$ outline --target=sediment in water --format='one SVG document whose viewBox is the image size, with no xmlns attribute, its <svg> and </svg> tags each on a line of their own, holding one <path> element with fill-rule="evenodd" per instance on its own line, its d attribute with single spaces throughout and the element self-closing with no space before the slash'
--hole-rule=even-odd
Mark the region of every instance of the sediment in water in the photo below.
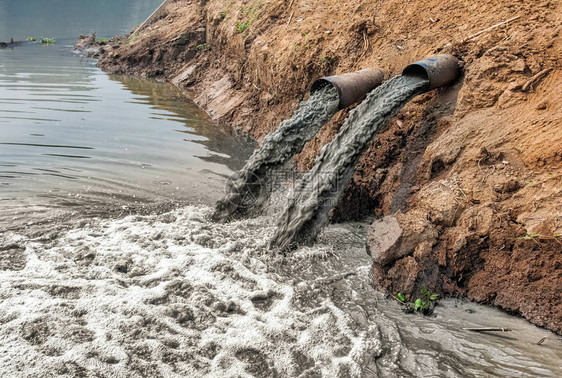
<svg viewBox="0 0 562 378">
<path fill-rule="evenodd" d="M 255 151 L 242 170 L 231 177 L 227 184 L 226 194 L 224 198 L 218 201 L 212 219 L 216 221 L 225 221 L 245 215 L 252 209 L 259 208 L 267 198 L 268 193 L 267 186 L 268 178 L 274 170 L 282 169 L 284 163 L 301 151 L 304 146 L 318 131 L 321 127 L 331 119 L 338 109 L 339 99 L 336 89 L 330 85 L 310 94 L 309 99 L 301 103 L 300 107 L 294 113 L 291 118 L 282 122 L 277 130 L 266 136 L 260 149 Z"/>
<path fill-rule="evenodd" d="M 323 232 L 314 248 L 302 247 L 287 256 L 267 252 L 267 241 L 273 230 L 274 218 L 265 216 L 222 224 L 207 221 L 211 208 L 204 206 L 186 206 L 164 214 L 134 215 L 117 219 L 85 219 L 78 215 L 43 237 L 29 237 L 17 232 L 6 232 L 0 239 L 0 375 L 14 377 L 66 376 L 151 377 L 367 377 L 420 376 L 420 365 L 425 376 L 480 376 L 483 371 L 494 376 L 560 376 L 559 356 L 562 344 L 553 334 L 530 325 L 525 321 L 476 304 L 442 300 L 434 317 L 406 316 L 401 312 L 399 303 L 373 290 L 368 281 L 371 260 L 363 251 L 365 224 L 334 225 Z M 514 329 L 507 338 L 464 331 L 464 327 L 507 327 Z M 38 225 L 28 225 L 32 235 Z M 545 337 L 542 347 L 535 343 Z"/>
<path fill-rule="evenodd" d="M 366 100 L 354 109 L 344 123 L 340 131 L 332 141 L 322 148 L 314 166 L 301 180 L 297 186 L 278 224 L 277 229 L 270 243 L 271 247 L 287 248 L 297 243 L 313 241 L 321 229 L 327 222 L 329 212 L 336 204 L 339 197 L 352 176 L 355 165 L 363 152 L 373 137 L 386 122 L 396 115 L 401 108 L 412 98 L 418 94 L 422 93 L 427 80 L 418 77 L 402 76 L 397 76 L 378 87 L 367 96 Z"/>
</svg>

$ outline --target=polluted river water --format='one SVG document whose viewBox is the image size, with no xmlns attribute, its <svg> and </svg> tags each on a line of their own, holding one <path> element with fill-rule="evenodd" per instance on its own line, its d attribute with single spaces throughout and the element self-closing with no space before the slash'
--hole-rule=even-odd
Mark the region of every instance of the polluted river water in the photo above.
<svg viewBox="0 0 562 378">
<path fill-rule="evenodd" d="M 55 1 L 47 5 L 40 1 L 20 2 L 0 1 L 0 40 L 26 40 L 29 36 L 56 38 L 55 44 L 25 43 L 12 49 L 0 49 L 0 189 L 2 193 L 0 204 L 1 225 L 33 221 L 29 217 L 72 209 L 93 215 L 106 213 L 110 204 L 126 213 L 128 209 L 168 205 L 189 201 L 212 204 L 222 191 L 224 179 L 242 166 L 254 145 L 237 136 L 230 130 L 218 128 L 208 117 L 171 85 L 107 75 L 97 68 L 94 61 L 72 51 L 77 35 L 97 32 L 98 39 L 126 33 L 136 23 L 150 14 L 157 1 L 95 2 L 77 1 L 73 2 Z"/>
<path fill-rule="evenodd" d="M 92 62 L 70 51 L 76 35 L 97 31 L 100 37 L 124 33 L 150 13 L 160 1 L 132 2 L 115 10 L 114 2 L 99 1 L 94 4 L 115 18 L 100 22 L 88 2 L 75 1 L 76 9 L 68 9 L 68 2 L 60 2 L 59 12 L 37 10 L 43 2 L 0 2 L 0 41 L 43 33 L 58 40 L 54 47 L 31 44 L 0 52 L 0 195 L 0 375 L 14 377 L 75 376 L 171 377 L 198 376 L 312 377 L 427 376 L 561 376 L 562 343 L 557 335 L 495 309 L 455 299 L 442 299 L 431 317 L 403 314 L 400 304 L 370 287 L 370 261 L 364 246 L 367 223 L 350 223 L 328 226 L 313 247 L 301 247 L 286 255 L 273 253 L 266 247 L 278 222 L 275 213 L 223 224 L 211 222 L 212 203 L 223 195 L 226 177 L 241 168 L 251 152 L 252 144 L 217 126 L 173 88 L 163 84 L 104 75 Z M 60 18 L 75 20 L 88 13 L 88 19 L 59 31 L 23 30 L 21 25 L 34 24 L 35 18 L 25 21 L 22 17 L 53 16 L 52 24 L 66 25 Z M 502 333 L 475 333 L 463 329 L 470 327 L 508 327 L 513 331 Z"/>
</svg>

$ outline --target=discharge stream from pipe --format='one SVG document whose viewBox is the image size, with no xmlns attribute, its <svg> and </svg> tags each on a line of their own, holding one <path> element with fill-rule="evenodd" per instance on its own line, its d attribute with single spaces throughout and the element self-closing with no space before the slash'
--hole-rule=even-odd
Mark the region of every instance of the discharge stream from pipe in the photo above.
<svg viewBox="0 0 562 378">
<path fill-rule="evenodd" d="M 398 113 L 401 108 L 411 99 L 424 92 L 429 80 L 415 76 L 396 76 L 371 92 L 364 101 L 352 111 L 333 140 L 322 148 L 313 168 L 305 174 L 297 185 L 280 219 L 270 244 L 272 248 L 288 249 L 299 243 L 305 243 L 313 241 L 328 220 L 329 211 L 336 205 L 338 199 L 350 180 L 359 158 L 379 129 Z"/>
<path fill-rule="evenodd" d="M 301 103 L 299 108 L 295 111 L 291 118 L 282 122 L 277 130 L 267 135 L 260 149 L 255 151 L 242 170 L 236 173 L 228 182 L 225 197 L 218 201 L 212 219 L 216 221 L 225 221 L 245 215 L 252 209 L 258 207 L 267 197 L 266 182 L 272 171 L 279 168 L 295 154 L 300 152 L 304 146 L 333 115 L 338 111 L 339 99 L 337 91 L 333 86 L 326 86 L 316 91 L 312 92 L 308 100 Z"/>
</svg>

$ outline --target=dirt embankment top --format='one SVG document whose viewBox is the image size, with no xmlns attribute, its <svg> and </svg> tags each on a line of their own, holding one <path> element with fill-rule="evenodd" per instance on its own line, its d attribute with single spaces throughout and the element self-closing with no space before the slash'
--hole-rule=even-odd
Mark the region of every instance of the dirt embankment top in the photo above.
<svg viewBox="0 0 562 378">
<path fill-rule="evenodd" d="M 518 313 L 540 325 L 562 333 L 562 237 L 562 53 L 561 49 L 562 7 L 558 1 L 401 1 L 334 1 L 193 0 L 169 2 L 157 16 L 136 35 L 115 40 L 105 49 L 101 67 L 113 73 L 131 73 L 174 81 L 177 85 L 193 89 L 195 101 L 220 123 L 231 124 L 261 139 L 295 108 L 315 79 L 324 75 L 343 73 L 369 67 L 380 67 L 390 75 L 398 74 L 406 64 L 440 51 L 453 53 L 464 61 L 465 75 L 454 87 L 419 96 L 400 113 L 372 143 L 359 164 L 354 177 L 334 215 L 334 219 L 348 219 L 370 214 L 389 217 L 373 225 L 368 248 L 374 259 L 375 280 L 384 290 L 416 294 L 422 288 L 463 295 Z M 347 112 L 343 111 L 309 143 L 295 161 L 299 170 L 309 169 L 319 148 L 333 137 Z M 471 38 L 477 32 L 516 16 L 520 18 Z M 381 243 L 380 233 L 390 226 L 395 239 Z"/>
</svg>

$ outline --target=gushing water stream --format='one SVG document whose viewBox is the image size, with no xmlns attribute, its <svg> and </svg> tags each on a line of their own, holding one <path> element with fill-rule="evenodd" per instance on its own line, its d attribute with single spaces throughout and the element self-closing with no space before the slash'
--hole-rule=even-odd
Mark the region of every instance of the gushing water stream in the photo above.
<svg viewBox="0 0 562 378">
<path fill-rule="evenodd" d="M 366 99 L 352 111 L 333 140 L 322 148 L 314 166 L 299 182 L 280 220 L 276 231 L 271 241 L 271 247 L 286 248 L 301 242 L 308 242 L 314 240 L 327 221 L 329 212 L 336 204 L 337 200 L 351 178 L 356 164 L 360 156 L 379 129 L 393 117 L 412 98 L 423 91 L 428 82 L 420 77 L 404 76 L 397 76 L 384 83 L 369 94 Z"/>
<path fill-rule="evenodd" d="M 264 189 L 268 186 L 264 183 L 275 169 L 280 169 L 285 162 L 301 151 L 307 141 L 311 139 L 325 123 L 329 121 L 338 109 L 339 100 L 336 89 L 330 85 L 311 94 L 307 101 L 302 102 L 298 110 L 293 114 L 291 118 L 282 122 L 277 130 L 267 135 L 260 149 L 255 151 L 242 170 L 237 173 L 229 180 L 226 196 L 217 203 L 216 209 L 212 217 L 215 220 L 228 220 L 245 214 L 252 208 L 258 207 L 265 200 L 268 193 Z"/>
</svg>

